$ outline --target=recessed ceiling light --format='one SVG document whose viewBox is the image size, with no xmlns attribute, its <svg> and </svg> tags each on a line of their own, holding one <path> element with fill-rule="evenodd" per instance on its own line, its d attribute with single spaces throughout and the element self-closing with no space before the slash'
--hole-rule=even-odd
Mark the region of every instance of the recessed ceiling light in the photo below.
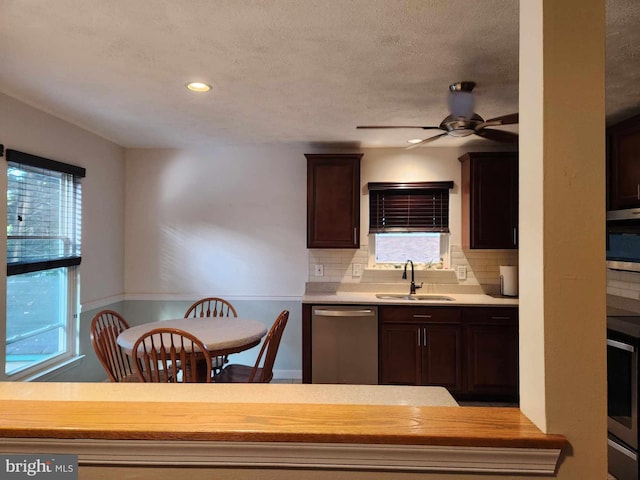
<svg viewBox="0 0 640 480">
<path fill-rule="evenodd" d="M 416 144 L 422 142 L 422 139 L 411 139 L 407 141 L 407 143 L 414 144 Z"/>
<path fill-rule="evenodd" d="M 186 85 L 186 86 L 189 90 L 197 92 L 207 92 L 211 90 L 212 86 L 205 83 L 199 82 L 191 82 Z"/>
</svg>

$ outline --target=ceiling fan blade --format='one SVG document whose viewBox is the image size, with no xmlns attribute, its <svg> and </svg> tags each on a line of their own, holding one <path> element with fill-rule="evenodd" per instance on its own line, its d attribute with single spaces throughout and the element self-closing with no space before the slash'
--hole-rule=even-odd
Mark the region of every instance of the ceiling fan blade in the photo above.
<svg viewBox="0 0 640 480">
<path fill-rule="evenodd" d="M 475 132 L 475 134 L 484 138 L 495 141 L 505 143 L 514 143 L 518 141 L 518 134 L 506 131 L 487 129 L 481 128 Z"/>
<path fill-rule="evenodd" d="M 504 125 L 515 124 L 519 123 L 519 114 L 517 113 L 510 114 L 501 116 L 486 120 L 482 125 L 482 127 L 489 126 L 495 126 Z"/>
<path fill-rule="evenodd" d="M 403 129 L 412 128 L 417 128 L 425 130 L 430 129 L 440 129 L 440 127 L 436 126 L 358 126 L 355 128 L 360 129 L 392 129 L 405 128 Z"/>
<path fill-rule="evenodd" d="M 409 146 L 405 148 L 407 149 L 412 149 L 423 145 L 431 142 L 443 136 L 447 135 L 447 131 L 438 135 L 425 139 L 418 143 L 412 144 Z"/>
</svg>

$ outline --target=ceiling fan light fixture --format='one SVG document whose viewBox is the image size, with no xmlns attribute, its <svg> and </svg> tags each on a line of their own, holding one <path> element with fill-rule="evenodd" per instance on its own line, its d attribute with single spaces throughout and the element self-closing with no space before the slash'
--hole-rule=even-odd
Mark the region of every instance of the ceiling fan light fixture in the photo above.
<svg viewBox="0 0 640 480">
<path fill-rule="evenodd" d="M 475 113 L 473 113 L 466 118 L 457 117 L 452 114 L 446 117 L 440 125 L 440 128 L 445 131 L 451 136 L 456 137 L 465 137 L 477 132 L 476 128 L 484 122 L 483 118 Z"/>
<path fill-rule="evenodd" d="M 475 129 L 462 128 L 458 128 L 460 129 L 454 129 L 447 132 L 450 136 L 457 137 L 465 137 L 475 133 Z"/>
</svg>

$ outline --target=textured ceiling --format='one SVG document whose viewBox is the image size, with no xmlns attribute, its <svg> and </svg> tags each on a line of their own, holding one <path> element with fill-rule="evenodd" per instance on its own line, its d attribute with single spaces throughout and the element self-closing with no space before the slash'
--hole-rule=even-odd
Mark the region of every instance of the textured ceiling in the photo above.
<svg viewBox="0 0 640 480">
<path fill-rule="evenodd" d="M 356 131 L 355 125 L 370 124 L 438 125 L 447 114 L 446 94 L 449 83 L 464 80 L 476 81 L 476 111 L 486 119 L 518 111 L 518 2 L 511 0 L 401 0 L 176 0 L 108 0 L 0 0 L 0 91 L 128 147 L 199 147 L 213 145 L 303 142 L 371 147 L 406 146 L 408 137 L 429 136 L 418 130 Z M 640 2 L 636 0 L 609 0 L 608 7 L 607 82 L 607 117 L 620 118 L 640 111 Z M 209 94 L 195 94 L 185 89 L 184 84 L 197 79 L 214 85 Z M 474 136 L 472 140 L 441 139 L 430 146 L 491 142 Z"/>
</svg>

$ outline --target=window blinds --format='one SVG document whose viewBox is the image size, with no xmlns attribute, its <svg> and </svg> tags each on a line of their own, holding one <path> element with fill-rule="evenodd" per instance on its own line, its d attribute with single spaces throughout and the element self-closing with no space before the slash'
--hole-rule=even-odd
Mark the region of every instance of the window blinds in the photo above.
<svg viewBox="0 0 640 480">
<path fill-rule="evenodd" d="M 81 264 L 81 222 L 82 214 L 81 199 L 82 193 L 80 180 L 87 173 L 83 168 L 13 150 L 7 150 L 7 275 L 13 275 Z"/>
<path fill-rule="evenodd" d="M 421 182 L 419 183 L 368 183 L 370 198 L 370 224 L 369 233 L 402 232 L 434 232 L 449 233 L 449 191 L 453 186 L 453 182 Z"/>
</svg>

